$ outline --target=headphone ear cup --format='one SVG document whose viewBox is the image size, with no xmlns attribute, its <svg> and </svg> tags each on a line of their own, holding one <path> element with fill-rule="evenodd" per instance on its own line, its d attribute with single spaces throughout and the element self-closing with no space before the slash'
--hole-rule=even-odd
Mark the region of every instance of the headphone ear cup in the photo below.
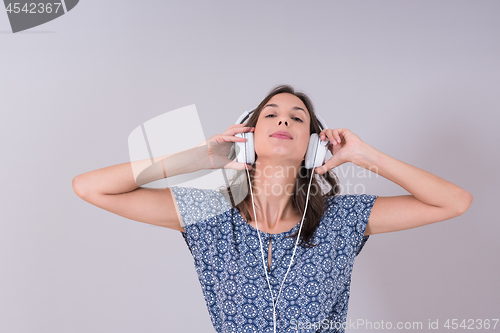
<svg viewBox="0 0 500 333">
<path fill-rule="evenodd" d="M 322 141 L 317 133 L 311 134 L 307 151 L 306 150 L 305 165 L 306 169 L 310 169 L 322 166 L 324 163 L 326 155 L 328 149 L 329 139 Z"/>
<path fill-rule="evenodd" d="M 254 137 L 254 133 L 250 132 L 244 132 L 245 136 L 247 140 L 245 143 L 246 145 L 246 163 L 251 165 L 255 163 L 255 156 Z"/>
<path fill-rule="evenodd" d="M 318 137 L 318 143 L 316 156 L 315 165 L 313 166 L 318 167 L 324 165 L 328 148 L 330 142 L 329 139 L 327 139 L 323 141 Z"/>
<path fill-rule="evenodd" d="M 305 158 L 305 165 L 306 169 L 312 169 L 314 164 L 315 159 L 315 155 L 316 153 L 319 140 L 319 136 L 315 133 L 311 134 L 306 153 Z"/>
<path fill-rule="evenodd" d="M 247 132 L 235 134 L 236 137 L 244 138 L 248 140 L 245 142 L 235 142 L 236 147 L 235 147 L 237 155 L 237 162 L 240 163 L 252 164 L 255 162 L 255 158 L 254 139 L 253 133 Z"/>
</svg>

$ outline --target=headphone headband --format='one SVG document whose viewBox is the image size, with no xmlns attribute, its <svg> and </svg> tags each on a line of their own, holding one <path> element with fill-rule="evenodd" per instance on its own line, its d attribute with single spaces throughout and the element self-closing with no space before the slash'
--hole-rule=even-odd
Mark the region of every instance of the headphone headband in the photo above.
<svg viewBox="0 0 500 333">
<path fill-rule="evenodd" d="M 241 116 L 238 119 L 235 124 L 240 124 L 242 123 L 249 118 L 252 113 L 258 108 L 256 107 L 254 107 L 254 108 L 248 111 L 243 112 Z M 327 125 L 321 117 L 317 114 L 315 115 L 318 120 L 323 128 L 323 129 L 327 129 L 328 127 Z"/>
</svg>

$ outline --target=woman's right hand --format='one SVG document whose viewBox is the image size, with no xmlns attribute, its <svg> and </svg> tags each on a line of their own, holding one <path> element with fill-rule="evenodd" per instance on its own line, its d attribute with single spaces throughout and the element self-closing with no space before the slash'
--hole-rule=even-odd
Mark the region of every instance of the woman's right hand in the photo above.
<svg viewBox="0 0 500 333">
<path fill-rule="evenodd" d="M 214 135 L 199 145 L 198 147 L 204 147 L 200 151 L 199 162 L 201 166 L 201 169 L 226 169 L 245 170 L 245 165 L 248 169 L 252 169 L 250 165 L 233 161 L 228 158 L 231 148 L 235 142 L 246 142 L 245 138 L 236 137 L 235 135 L 239 133 L 249 132 L 253 132 L 255 128 L 253 127 L 247 127 L 246 124 L 236 124 L 230 126 L 226 131 L 221 134 Z"/>
</svg>

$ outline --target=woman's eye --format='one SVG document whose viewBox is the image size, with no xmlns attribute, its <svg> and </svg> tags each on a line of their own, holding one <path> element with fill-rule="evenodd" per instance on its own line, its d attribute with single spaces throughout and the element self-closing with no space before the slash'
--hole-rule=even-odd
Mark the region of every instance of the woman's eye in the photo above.
<svg viewBox="0 0 500 333">
<path fill-rule="evenodd" d="M 302 122 L 303 122 L 302 119 L 301 119 L 297 117 L 296 117 L 291 118 L 297 121 Z M 265 118 L 270 117 L 275 117 L 275 116 L 274 114 L 270 114 L 266 116 L 265 117 Z"/>
</svg>

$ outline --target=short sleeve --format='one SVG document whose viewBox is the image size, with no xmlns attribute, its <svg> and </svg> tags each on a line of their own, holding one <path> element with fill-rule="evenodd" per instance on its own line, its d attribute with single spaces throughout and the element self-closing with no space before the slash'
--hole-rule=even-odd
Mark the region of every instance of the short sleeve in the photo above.
<svg viewBox="0 0 500 333">
<path fill-rule="evenodd" d="M 182 225 L 186 231 L 181 233 L 191 253 L 195 256 L 195 252 L 199 252 L 200 244 L 207 235 L 208 229 L 216 227 L 207 225 L 207 221 L 212 220 L 231 209 L 230 205 L 224 196 L 219 191 L 208 189 L 202 189 L 187 187 L 170 187 L 176 202 Z"/>
<path fill-rule="evenodd" d="M 350 239 L 356 257 L 361 251 L 368 239 L 370 235 L 364 236 L 364 235 L 368 220 L 373 206 L 378 195 L 362 194 L 347 194 L 347 195 L 339 195 L 336 201 L 339 203 L 338 218 L 343 221 L 342 234 Z"/>
<path fill-rule="evenodd" d="M 175 186 L 170 188 L 174 195 L 182 222 L 184 227 L 206 220 L 219 215 L 231 209 L 231 205 L 227 201 L 223 195 L 218 191 L 210 189 L 202 189 L 186 187 L 177 187 Z"/>
</svg>

